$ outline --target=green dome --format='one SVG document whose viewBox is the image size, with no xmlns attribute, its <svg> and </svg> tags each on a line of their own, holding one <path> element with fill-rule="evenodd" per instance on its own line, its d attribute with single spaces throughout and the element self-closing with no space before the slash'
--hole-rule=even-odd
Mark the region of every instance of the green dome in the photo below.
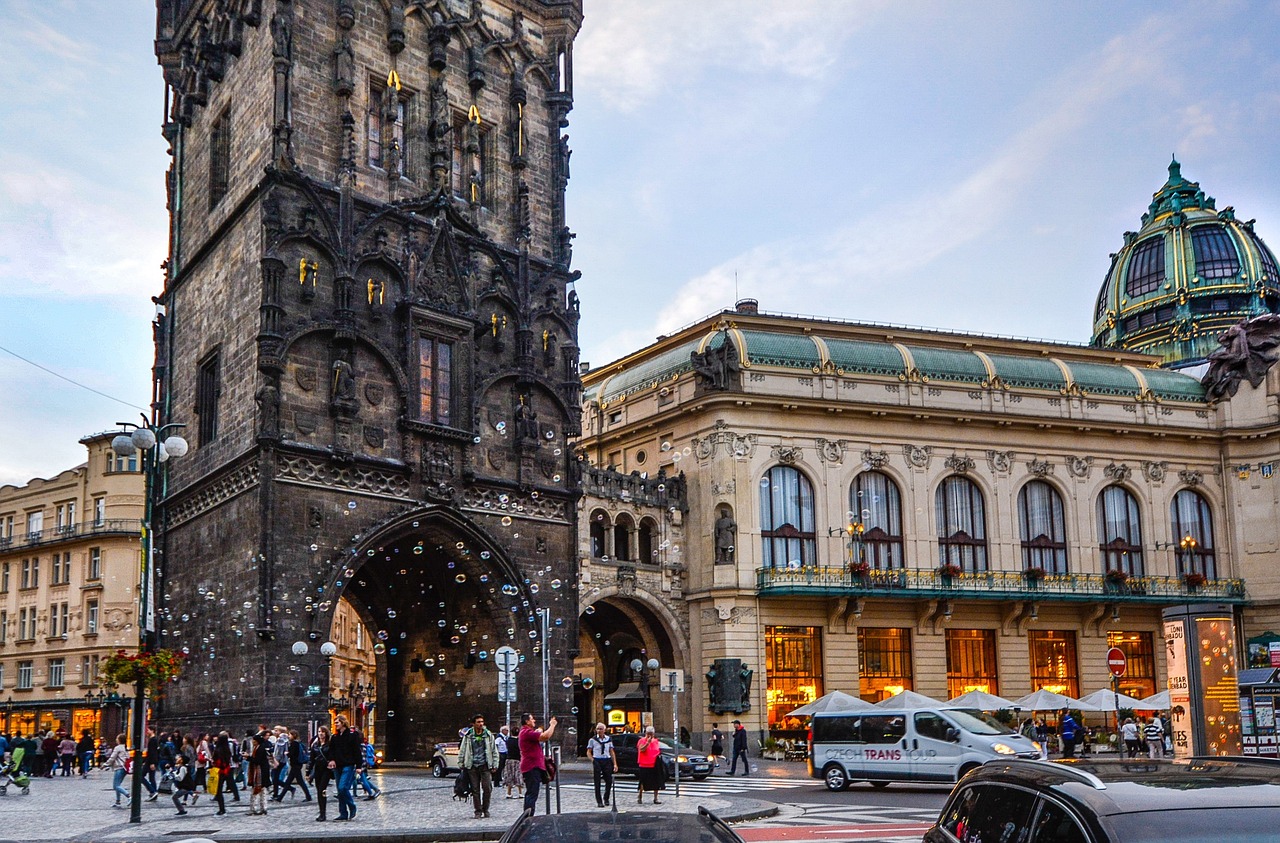
<svg viewBox="0 0 1280 843">
<path fill-rule="evenodd" d="M 1114 256 L 1095 308 L 1092 345 L 1158 355 L 1171 367 L 1199 364 L 1218 346 L 1217 336 L 1240 319 L 1280 311 L 1280 279 L 1274 255 L 1253 230 L 1253 221 L 1238 222 L 1232 207 L 1217 212 L 1214 201 L 1198 185 L 1183 178 L 1176 158 L 1169 165 L 1169 179 L 1155 194 L 1138 232 L 1126 232 L 1124 247 Z"/>
</svg>

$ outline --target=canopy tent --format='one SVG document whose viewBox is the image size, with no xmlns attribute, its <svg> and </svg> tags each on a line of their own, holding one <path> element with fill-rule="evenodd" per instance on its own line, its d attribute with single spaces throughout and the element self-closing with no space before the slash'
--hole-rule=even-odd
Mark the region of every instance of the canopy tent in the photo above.
<svg viewBox="0 0 1280 843">
<path fill-rule="evenodd" d="M 983 711 L 995 711 L 1015 708 L 1016 706 L 1014 702 L 999 696 L 980 690 L 973 690 L 952 699 L 947 705 L 958 707 L 973 708 Z"/>
<path fill-rule="evenodd" d="M 1036 711 L 1054 711 L 1068 708 L 1083 711 L 1099 711 L 1096 707 L 1088 703 L 1063 695 L 1041 689 L 1014 702 L 1016 707 L 1023 710 Z"/>
<path fill-rule="evenodd" d="M 825 712 L 857 711 L 873 708 L 873 704 L 854 696 L 838 691 L 833 691 L 788 713 L 784 716 L 791 717 L 811 716 L 816 713 Z"/>
<path fill-rule="evenodd" d="M 1122 694 L 1117 695 L 1111 689 L 1102 689 L 1080 698 L 1081 702 L 1094 706 L 1097 711 L 1114 712 L 1120 709 L 1140 709 L 1144 707 L 1141 700 Z"/>
<path fill-rule="evenodd" d="M 944 707 L 948 704 L 909 690 L 905 690 L 875 704 L 879 708 L 897 708 L 912 709 L 923 708 Z"/>
<path fill-rule="evenodd" d="M 1167 689 L 1142 699 L 1139 705 L 1133 707 L 1136 709 L 1146 711 L 1148 710 L 1163 711 L 1171 708 L 1170 692 Z"/>
</svg>

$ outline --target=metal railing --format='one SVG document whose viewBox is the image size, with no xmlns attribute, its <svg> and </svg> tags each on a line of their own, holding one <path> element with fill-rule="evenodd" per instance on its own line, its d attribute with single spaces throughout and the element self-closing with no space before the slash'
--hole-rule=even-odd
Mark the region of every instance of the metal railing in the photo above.
<svg viewBox="0 0 1280 843">
<path fill-rule="evenodd" d="M 1200 601 L 1246 603 L 1245 583 L 1240 579 L 1214 579 L 1192 586 L 1181 577 L 1161 576 L 1131 577 L 1120 583 L 1101 574 L 1048 574 L 1042 577 L 1031 577 L 1019 571 L 992 571 L 951 575 L 932 569 L 873 570 L 860 574 L 848 568 L 801 567 L 797 568 L 763 568 L 757 570 L 757 590 L 760 597 L 796 595 L 855 597 L 960 597 L 972 599 L 1067 601 L 1101 601 L 1164 604 Z"/>
<path fill-rule="evenodd" d="M 0 538 L 0 551 L 39 546 L 100 535 L 141 534 L 141 519 L 104 519 L 99 521 L 91 521 L 59 527 L 46 528 L 39 531 L 21 532 L 9 537 Z"/>
</svg>

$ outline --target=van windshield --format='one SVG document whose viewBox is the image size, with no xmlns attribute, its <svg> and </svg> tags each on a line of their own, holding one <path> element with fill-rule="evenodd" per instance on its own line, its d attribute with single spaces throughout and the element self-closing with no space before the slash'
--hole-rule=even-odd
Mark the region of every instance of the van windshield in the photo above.
<svg viewBox="0 0 1280 843">
<path fill-rule="evenodd" d="M 1015 734 L 1014 730 L 1002 724 L 997 720 L 976 709 L 949 709 L 944 712 L 949 717 L 962 729 L 976 735 L 1002 735 Z"/>
</svg>

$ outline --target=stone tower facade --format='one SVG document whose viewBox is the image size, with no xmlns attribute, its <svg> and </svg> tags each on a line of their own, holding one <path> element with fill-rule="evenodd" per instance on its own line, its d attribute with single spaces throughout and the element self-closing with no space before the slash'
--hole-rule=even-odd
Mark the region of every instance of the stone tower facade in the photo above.
<svg viewBox="0 0 1280 843">
<path fill-rule="evenodd" d="M 318 645 L 328 639 L 336 602 L 346 596 L 377 639 L 378 677 L 372 717 L 390 758 L 423 758 L 476 710 L 498 720 L 496 647 L 513 646 L 520 655 L 517 710 L 567 714 L 570 696 L 565 687 L 577 640 L 576 517 L 580 474 L 566 439 L 579 433 L 578 308 L 564 208 L 570 153 L 564 129 L 572 103 L 572 45 L 583 15 L 579 0 L 158 0 L 157 50 L 169 97 L 171 247 L 157 333 L 156 400 L 162 421 L 186 423 L 192 453 L 170 463 L 163 509 L 161 643 L 191 651 L 191 663 L 163 702 L 164 723 L 241 725 L 322 717 L 328 695 L 306 693 L 325 669 Z M 297 640 L 310 644 L 304 657 L 290 652 Z"/>
</svg>

